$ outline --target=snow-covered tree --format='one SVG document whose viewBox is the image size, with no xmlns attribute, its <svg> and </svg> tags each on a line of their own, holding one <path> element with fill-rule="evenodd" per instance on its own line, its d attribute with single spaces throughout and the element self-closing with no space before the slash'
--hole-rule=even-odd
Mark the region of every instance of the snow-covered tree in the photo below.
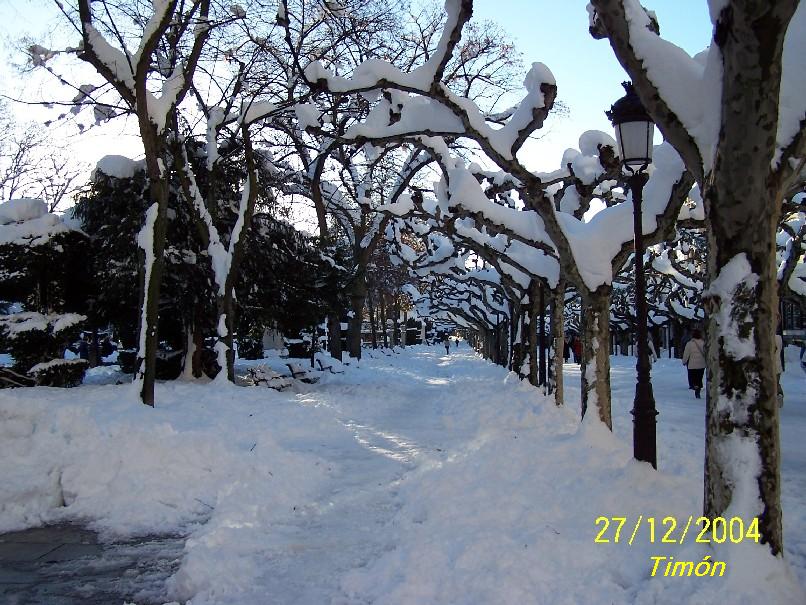
<svg viewBox="0 0 806 605">
<path fill-rule="evenodd" d="M 65 348 L 78 337 L 86 317 L 78 312 L 85 310 L 86 280 L 81 277 L 87 246 L 86 236 L 55 214 L 48 213 L 46 202 L 36 199 L 15 199 L 0 204 L 0 299 L 23 304 L 25 311 L 0 316 L 0 339 L 4 348 L 11 351 L 14 358 L 14 371 L 21 375 L 28 374 L 35 383 L 53 386 L 74 386 L 80 383 L 88 364 L 85 360 L 64 360 Z M 21 386 L 27 383 L 12 378 L 9 382 L 3 381 L 3 386 Z"/>
<path fill-rule="evenodd" d="M 806 66 L 802 61 L 806 48 L 806 5 L 795 0 L 783 0 L 772 3 L 738 0 L 710 4 L 714 36 L 708 49 L 693 57 L 659 35 L 659 23 L 635 0 L 593 0 L 589 9 L 592 34 L 608 38 L 616 56 L 631 78 L 638 95 L 667 141 L 674 146 L 699 185 L 708 222 L 709 249 L 708 286 L 704 294 L 709 317 L 708 384 L 705 482 L 705 515 L 711 518 L 727 514 L 760 518 L 762 537 L 775 555 L 782 551 L 777 389 L 774 358 L 774 340 L 778 290 L 775 260 L 775 232 L 780 219 L 784 192 L 803 169 L 806 152 Z"/>
<path fill-rule="evenodd" d="M 520 103 L 503 114 L 484 113 L 473 101 L 456 94 L 443 82 L 446 70 L 472 12 L 472 1 L 449 0 L 445 5 L 448 18 L 435 52 L 413 69 L 404 70 L 384 61 L 365 61 L 346 79 L 314 61 L 305 68 L 306 77 L 317 87 L 344 94 L 385 91 L 374 103 L 366 119 L 348 128 L 342 137 L 357 143 L 370 141 L 375 144 L 410 139 L 431 147 L 442 164 L 444 181 L 440 193 L 448 207 L 460 207 L 504 228 L 529 245 L 539 243 L 555 248 L 560 272 L 576 285 L 585 305 L 583 337 L 586 342 L 583 377 L 583 408 L 595 408 L 603 422 L 610 426 L 609 360 L 608 356 L 609 290 L 614 270 L 628 257 L 632 242 L 631 222 L 625 219 L 630 210 L 630 195 L 625 202 L 605 209 L 587 223 L 569 213 L 557 211 L 554 192 L 545 186 L 544 177 L 529 171 L 517 157 L 524 142 L 542 126 L 553 105 L 557 87 L 547 66 L 534 62 L 524 81 L 526 93 Z M 671 228 L 692 183 L 677 154 L 667 146 L 656 150 L 655 168 L 645 192 L 647 216 L 644 223 L 648 240 L 659 237 Z M 443 148 L 445 139 L 459 137 L 470 141 L 514 183 L 526 213 L 490 202 L 466 163 Z M 596 134 L 584 138 L 578 162 L 569 160 L 563 171 L 573 170 L 578 183 L 563 192 L 561 205 L 581 207 L 579 200 L 594 194 L 585 189 L 608 169 L 602 165 L 603 149 L 609 146 L 612 163 L 614 143 L 609 136 Z M 557 261 L 553 261 L 555 279 L 557 275 Z"/>
<path fill-rule="evenodd" d="M 92 106 L 97 118 L 104 119 L 122 112 L 135 115 L 145 152 L 145 162 L 152 202 L 137 241 L 144 254 L 142 305 L 135 381 L 140 399 L 147 405 L 154 405 L 154 385 L 158 339 L 157 331 L 158 307 L 164 262 L 168 201 L 169 134 L 173 112 L 187 94 L 205 43 L 213 25 L 210 16 L 210 0 L 192 0 L 180 3 L 176 0 L 155 0 L 149 10 L 142 6 L 126 7 L 104 1 L 76 0 L 75 5 L 56 3 L 81 38 L 80 44 L 69 50 L 93 67 L 105 84 L 99 86 L 88 84 L 77 88 L 81 94 L 75 102 Z M 43 66 L 56 54 L 35 44 L 29 50 L 33 64 Z M 105 90 L 113 90 L 111 103 L 102 101 Z"/>
</svg>

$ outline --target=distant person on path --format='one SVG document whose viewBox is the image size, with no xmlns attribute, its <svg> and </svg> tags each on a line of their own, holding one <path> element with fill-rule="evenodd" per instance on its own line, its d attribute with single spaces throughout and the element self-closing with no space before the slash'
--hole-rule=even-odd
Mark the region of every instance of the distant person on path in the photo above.
<svg viewBox="0 0 806 605">
<path fill-rule="evenodd" d="M 574 363 L 580 364 L 582 356 L 582 341 L 578 336 L 574 336 L 573 341 L 572 339 L 571 347 L 574 359 Z"/>
<path fill-rule="evenodd" d="M 650 364 L 653 364 L 658 361 L 658 355 L 655 348 L 653 340 L 650 336 L 647 341 L 648 347 Z"/>
<path fill-rule="evenodd" d="M 449 354 L 450 342 L 450 338 L 446 335 L 445 339 L 444 340 L 444 344 L 446 351 L 446 355 Z"/>
<path fill-rule="evenodd" d="M 568 338 L 565 338 L 563 342 L 563 355 L 564 361 L 566 364 L 569 360 L 571 355 L 571 348 L 569 343 Z"/>
<path fill-rule="evenodd" d="M 701 398 L 700 394 L 703 387 L 703 377 L 706 366 L 705 345 L 700 329 L 693 330 L 691 339 L 687 342 L 683 353 L 682 362 L 687 367 L 689 388 L 694 390 L 695 398 Z"/>
<path fill-rule="evenodd" d="M 77 348 L 78 352 L 79 358 L 85 360 L 89 360 L 89 336 L 86 336 L 81 339 Z"/>
</svg>

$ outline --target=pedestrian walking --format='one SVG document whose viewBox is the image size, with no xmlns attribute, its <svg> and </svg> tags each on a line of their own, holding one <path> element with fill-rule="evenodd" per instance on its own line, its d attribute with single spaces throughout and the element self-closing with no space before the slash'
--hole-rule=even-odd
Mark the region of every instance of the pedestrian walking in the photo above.
<svg viewBox="0 0 806 605">
<path fill-rule="evenodd" d="M 696 329 L 692 331 L 692 337 L 686 344 L 683 354 L 682 362 L 687 367 L 689 388 L 693 390 L 696 398 L 701 398 L 700 394 L 703 387 L 703 378 L 706 366 L 705 343 L 700 330 Z"/>
<path fill-rule="evenodd" d="M 570 344 L 568 338 L 565 338 L 563 342 L 563 357 L 565 364 L 569 361 L 571 354 L 571 349 Z"/>
<path fill-rule="evenodd" d="M 449 354 L 450 344 L 450 339 L 447 335 L 444 340 L 444 344 L 446 351 L 446 355 Z"/>
<path fill-rule="evenodd" d="M 87 334 L 87 336 L 83 336 L 77 348 L 78 352 L 79 358 L 85 360 L 89 360 L 89 356 L 90 350 L 89 346 L 90 344 L 90 338 Z"/>
<path fill-rule="evenodd" d="M 574 336 L 572 342 L 571 346 L 574 359 L 574 363 L 580 364 L 582 355 L 582 341 L 578 336 Z"/>
</svg>

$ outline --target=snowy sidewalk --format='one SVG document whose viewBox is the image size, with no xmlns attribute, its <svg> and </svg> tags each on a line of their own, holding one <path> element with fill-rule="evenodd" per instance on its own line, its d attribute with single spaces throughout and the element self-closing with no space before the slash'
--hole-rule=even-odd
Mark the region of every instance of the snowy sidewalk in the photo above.
<svg viewBox="0 0 806 605">
<path fill-rule="evenodd" d="M 311 502 L 296 511 L 292 519 L 268 527 L 260 547 L 260 571 L 247 581 L 244 577 L 226 587 L 228 597 L 239 603 L 268 603 L 303 605 L 346 602 L 340 590 L 340 580 L 348 571 L 367 565 L 395 546 L 394 532 L 390 528 L 399 509 L 398 487 L 404 476 L 439 465 L 453 449 L 462 447 L 468 434 L 447 429 L 445 411 L 459 395 L 466 371 L 456 377 L 457 364 L 478 362 L 466 348 L 464 355 L 446 358 L 433 348 L 410 355 L 363 361 L 358 385 L 355 370 L 295 398 L 300 406 L 315 408 L 331 418 L 333 430 L 315 435 L 315 439 L 279 439 L 289 451 L 316 455 L 331 473 Z M 179 589 L 179 597 L 194 593 L 193 603 L 214 603 L 212 587 L 200 597 L 199 592 Z M 178 576 L 179 585 L 198 554 L 192 541 L 188 550 L 188 562 Z M 237 524 L 239 519 L 229 518 L 227 525 Z M 214 554 L 202 547 L 205 556 Z M 199 573 L 194 571 L 191 586 Z"/>
<path fill-rule="evenodd" d="M 606 603 L 803 603 L 806 510 L 799 487 L 806 483 L 806 458 L 800 436 L 806 428 L 806 398 L 801 374 L 787 372 L 784 384 L 783 477 L 788 565 L 770 558 L 763 547 L 720 548 L 652 543 L 644 535 L 632 546 L 594 543 L 596 516 L 686 516 L 701 511 L 703 407 L 688 392 L 679 362 L 663 360 L 652 369 L 659 406 L 659 474 L 632 459 L 629 409 L 634 385 L 634 359 L 613 357 L 614 435 L 595 423 L 580 424 L 576 365 L 566 365 L 568 406 L 558 409 L 536 389 L 463 347 L 447 356 L 442 348 L 414 347 L 394 357 L 362 360 L 361 366 L 283 394 L 267 389 L 180 383 L 160 384 L 154 411 L 127 397 L 127 386 L 88 386 L 66 391 L 40 388 L 0 393 L 0 458 L 8 462 L 0 495 L 0 531 L 77 520 L 99 531 L 102 544 L 157 534 L 185 535 L 188 541 L 151 545 L 154 560 L 181 561 L 180 569 L 122 577 L 128 584 L 92 584 L 90 567 L 84 567 L 87 603 L 100 594 L 134 595 L 138 604 L 192 600 L 192 605 L 491 605 Z M 726 578 L 651 578 L 651 557 L 659 554 L 698 561 L 708 552 L 729 562 Z"/>
</svg>

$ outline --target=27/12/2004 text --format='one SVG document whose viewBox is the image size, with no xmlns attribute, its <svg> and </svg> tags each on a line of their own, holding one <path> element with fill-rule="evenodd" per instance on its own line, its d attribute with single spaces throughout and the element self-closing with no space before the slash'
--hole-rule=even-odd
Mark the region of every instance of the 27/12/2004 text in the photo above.
<svg viewBox="0 0 806 605">
<path fill-rule="evenodd" d="M 600 528 L 594 539 L 594 543 L 617 544 L 626 540 L 632 546 L 637 537 L 641 541 L 645 536 L 649 543 L 685 544 L 686 539 L 705 544 L 730 542 L 737 544 L 748 540 L 758 543 L 760 538 L 758 517 L 754 517 L 747 523 L 740 517 L 732 517 L 728 519 L 721 517 L 714 518 L 689 516 L 683 523 L 673 516 L 666 516 L 659 520 L 653 516 L 639 515 L 634 523 L 627 523 L 628 517 L 600 516 L 595 519 L 595 526 Z M 623 531 L 626 525 L 627 530 Z"/>
</svg>

